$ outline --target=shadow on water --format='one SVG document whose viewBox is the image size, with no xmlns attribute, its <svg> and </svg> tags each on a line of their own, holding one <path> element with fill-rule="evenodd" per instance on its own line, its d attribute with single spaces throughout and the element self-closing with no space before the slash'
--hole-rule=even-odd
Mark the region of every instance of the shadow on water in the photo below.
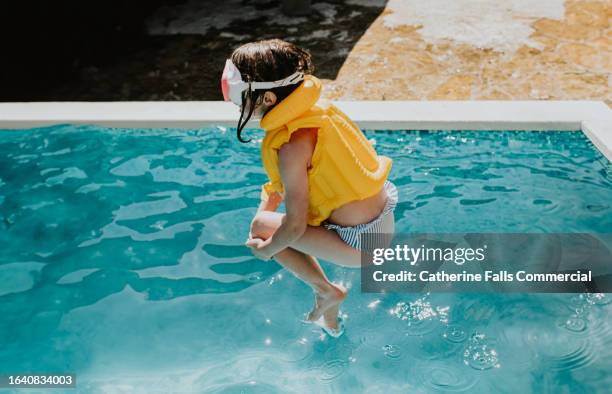
<svg viewBox="0 0 612 394">
<path fill-rule="evenodd" d="M 225 60 L 234 48 L 245 42 L 278 37 L 310 49 L 316 66 L 316 75 L 322 78 L 334 78 L 354 46 L 370 25 L 384 10 L 385 0 L 347 4 L 343 1 L 313 1 L 311 13 L 304 17 L 289 17 L 281 14 L 279 0 L 263 0 L 252 2 L 233 0 L 222 2 L 207 0 L 163 0 L 121 2 L 112 0 L 89 2 L 68 1 L 62 2 L 11 2 L 0 6 L 5 17 L 0 25 L 0 40 L 5 60 L 0 63 L 0 101 L 111 100 L 220 100 L 219 79 Z M 177 20 L 191 19 L 196 28 L 173 27 Z"/>
</svg>

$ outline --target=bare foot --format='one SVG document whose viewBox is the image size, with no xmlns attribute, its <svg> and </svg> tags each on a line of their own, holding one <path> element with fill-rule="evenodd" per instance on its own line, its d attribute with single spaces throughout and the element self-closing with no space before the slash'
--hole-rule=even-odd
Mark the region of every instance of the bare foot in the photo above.
<svg viewBox="0 0 612 394">
<path fill-rule="evenodd" d="M 330 289 L 325 292 L 319 292 L 315 294 L 315 305 L 312 311 L 308 314 L 307 321 L 315 322 L 324 316 L 326 326 L 328 323 L 328 319 L 331 324 L 329 327 L 334 329 L 338 327 L 337 317 L 340 304 L 343 302 L 347 295 L 347 291 L 344 287 L 332 283 Z"/>
<path fill-rule="evenodd" d="M 329 308 L 323 315 L 323 321 L 326 327 L 327 327 L 333 330 L 337 330 L 339 327 L 338 319 L 340 303 L 337 304 Z"/>
</svg>

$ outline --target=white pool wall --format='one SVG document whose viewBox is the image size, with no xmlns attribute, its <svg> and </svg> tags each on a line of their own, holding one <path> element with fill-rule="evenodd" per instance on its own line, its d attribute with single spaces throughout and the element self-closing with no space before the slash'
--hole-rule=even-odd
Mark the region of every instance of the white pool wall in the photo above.
<svg viewBox="0 0 612 394">
<path fill-rule="evenodd" d="M 563 130 L 571 131 L 582 130 L 604 155 L 612 162 L 612 110 L 602 101 L 535 101 L 371 101 L 335 102 L 337 106 L 346 113 L 363 129 L 412 130 Z M 56 102 L 0 103 L 0 129 L 16 129 L 46 126 L 57 124 L 93 124 L 112 127 L 155 128 L 198 128 L 214 126 L 235 127 L 239 114 L 234 104 L 216 101 L 193 101 L 157 102 Z M 249 126 L 258 127 L 258 122 L 251 122 Z"/>
</svg>

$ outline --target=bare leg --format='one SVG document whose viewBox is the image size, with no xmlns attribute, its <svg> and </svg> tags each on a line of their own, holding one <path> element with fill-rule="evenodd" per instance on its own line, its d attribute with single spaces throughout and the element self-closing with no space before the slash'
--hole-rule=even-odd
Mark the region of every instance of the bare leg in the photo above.
<svg viewBox="0 0 612 394">
<path fill-rule="evenodd" d="M 307 316 L 307 320 L 312 321 L 316 321 L 323 315 L 335 307 L 336 311 L 335 316 L 337 316 L 337 311 L 340 304 L 346 297 L 346 290 L 342 287 L 330 282 L 315 258 L 298 251 L 291 248 L 288 248 L 276 254 L 274 259 L 297 276 L 297 277 L 311 286 L 315 293 L 315 305 L 313 309 Z M 333 319 L 328 326 L 332 328 L 337 328 L 337 320 Z"/>
<path fill-rule="evenodd" d="M 290 247 L 278 253 L 274 257 L 278 262 L 312 287 L 315 293 L 315 306 L 306 319 L 316 321 L 323 315 L 326 326 L 335 329 L 338 325 L 337 318 L 339 306 L 346 296 L 346 289 L 329 281 L 315 257 Z M 262 212 L 257 215 L 251 227 L 251 233 L 253 237 L 265 239 L 269 238 L 281 224 L 284 215 L 271 212 Z M 339 242 L 352 252 L 356 251 L 345 244 L 333 232 L 331 239 L 335 245 Z M 319 240 L 318 243 L 330 241 Z"/>
<path fill-rule="evenodd" d="M 360 251 L 348 245 L 340 238 L 336 232 L 324 228 L 320 226 L 308 226 L 303 235 L 291 245 L 290 249 L 297 250 L 307 255 L 314 256 L 341 266 L 356 268 L 361 268 L 361 256 Z M 281 224 L 285 214 L 275 212 L 265 211 L 257 214 L 252 225 L 251 232 L 254 237 L 266 239 L 273 235 Z"/>
</svg>

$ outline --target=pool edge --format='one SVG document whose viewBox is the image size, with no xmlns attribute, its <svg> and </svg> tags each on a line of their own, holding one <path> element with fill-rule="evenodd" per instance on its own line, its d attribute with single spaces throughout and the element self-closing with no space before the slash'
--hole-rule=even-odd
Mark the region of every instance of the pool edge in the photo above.
<svg viewBox="0 0 612 394">
<path fill-rule="evenodd" d="M 341 101 L 334 103 L 344 111 L 362 128 L 396 130 L 405 129 L 428 130 L 565 130 L 569 131 L 582 130 L 600 151 L 612 162 L 612 112 L 603 101 L 570 100 L 560 101 L 528 100 L 524 101 Z M 47 126 L 58 124 L 93 124 L 112 127 L 153 127 L 198 128 L 210 126 L 235 126 L 238 116 L 237 108 L 233 104 L 219 101 L 205 101 L 145 102 L 48 102 L 0 103 L 0 129 L 16 129 Z M 257 128 L 257 123 L 253 122 L 249 125 Z"/>
</svg>

